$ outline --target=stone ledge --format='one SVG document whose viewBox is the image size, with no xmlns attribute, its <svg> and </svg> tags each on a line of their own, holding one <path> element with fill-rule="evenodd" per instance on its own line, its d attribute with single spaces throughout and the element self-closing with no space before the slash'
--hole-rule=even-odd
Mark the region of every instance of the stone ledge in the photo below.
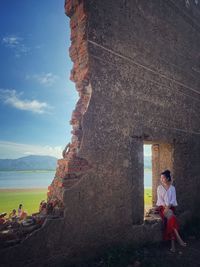
<svg viewBox="0 0 200 267">
<path fill-rule="evenodd" d="M 144 217 L 144 224 L 149 224 L 147 225 L 157 223 L 163 222 L 162 221 L 161 217 L 157 214 L 151 214 L 149 215 Z"/>
</svg>

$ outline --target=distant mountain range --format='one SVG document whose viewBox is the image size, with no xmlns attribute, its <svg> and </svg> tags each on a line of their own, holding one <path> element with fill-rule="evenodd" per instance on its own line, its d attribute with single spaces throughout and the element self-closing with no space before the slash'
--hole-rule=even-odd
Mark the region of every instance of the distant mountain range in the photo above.
<svg viewBox="0 0 200 267">
<path fill-rule="evenodd" d="M 32 155 L 24 157 L 23 157 L 16 159 L 0 159 L 0 171 L 15 171 L 34 170 L 55 170 L 56 168 L 57 158 L 50 156 L 45 156 Z"/>
<path fill-rule="evenodd" d="M 0 159 L 0 171 L 14 171 L 33 170 L 56 170 L 57 158 L 50 156 L 44 156 L 32 155 L 30 156 L 23 157 L 16 159 Z M 151 168 L 151 156 L 145 156 L 144 159 L 144 168 Z"/>
</svg>

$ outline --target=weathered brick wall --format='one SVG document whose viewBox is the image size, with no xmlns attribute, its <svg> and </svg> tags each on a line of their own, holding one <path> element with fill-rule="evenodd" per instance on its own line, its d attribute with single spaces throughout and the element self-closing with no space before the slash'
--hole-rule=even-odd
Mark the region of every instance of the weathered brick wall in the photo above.
<svg viewBox="0 0 200 267">
<path fill-rule="evenodd" d="M 69 49 L 69 53 L 70 57 L 73 62 L 73 67 L 70 78 L 75 84 L 79 95 L 79 99 L 73 112 L 70 123 L 72 126 L 72 136 L 71 141 L 63 152 L 63 159 L 58 160 L 58 164 L 55 177 L 48 189 L 48 201 L 59 201 L 61 207 L 64 205 L 63 200 L 63 196 L 64 190 L 71 187 L 78 182 L 78 181 L 87 170 L 91 167 L 85 159 L 79 157 L 78 153 L 80 149 L 83 132 L 82 125 L 82 119 L 84 114 L 87 109 L 91 95 L 91 88 L 89 82 L 89 69 L 88 54 L 87 33 L 86 29 L 87 23 L 87 14 L 86 14 L 83 1 L 75 1 L 66 1 L 65 6 L 65 11 L 68 16 L 70 16 L 71 40 L 71 45 Z"/>
<path fill-rule="evenodd" d="M 86 255 L 93 254 L 102 248 L 114 244 L 126 244 L 130 241 L 136 245 L 161 240 L 161 227 L 159 223 L 149 224 L 143 223 L 144 204 L 143 199 L 143 141 L 173 144 L 173 174 L 175 179 L 180 212 L 189 210 L 191 215 L 198 214 L 200 200 L 199 196 L 200 184 L 200 80 L 199 76 L 200 34 L 200 4 L 196 1 L 189 0 L 190 5 L 182 0 L 173 1 L 153 0 L 66 0 L 65 11 L 71 19 L 72 42 L 70 54 L 74 64 L 71 77 L 74 81 L 80 97 L 73 113 L 71 122 L 73 130 L 71 143 L 63 153 L 63 159 L 59 160 L 56 175 L 49 192 L 49 199 L 59 199 L 64 205 L 64 218 L 57 220 L 48 219 L 41 229 L 35 232 L 21 244 L 1 253 L 1 263 L 16 266 L 16 261 L 22 266 L 44 266 L 43 263 L 49 266 L 57 266 L 81 259 Z M 11 256 L 16 260 L 12 263 L 8 262 Z"/>
</svg>

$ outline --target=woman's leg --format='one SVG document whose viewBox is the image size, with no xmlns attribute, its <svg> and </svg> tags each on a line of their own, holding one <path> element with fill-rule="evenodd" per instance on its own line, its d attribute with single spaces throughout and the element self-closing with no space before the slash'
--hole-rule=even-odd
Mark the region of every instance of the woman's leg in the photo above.
<svg viewBox="0 0 200 267">
<path fill-rule="evenodd" d="M 176 217 L 174 215 L 172 216 L 171 217 L 167 219 L 166 224 L 165 230 L 164 232 L 165 240 L 173 240 L 171 239 L 175 240 L 177 239 L 176 235 L 174 231 L 174 229 L 178 230 L 178 226 Z"/>
<path fill-rule="evenodd" d="M 171 246 L 170 250 L 171 252 L 175 252 L 175 240 L 173 238 L 171 241 Z"/>
<path fill-rule="evenodd" d="M 178 242 L 181 246 L 185 247 L 186 245 L 186 244 L 182 239 L 179 234 L 177 230 L 174 228 L 174 231 Z"/>
</svg>

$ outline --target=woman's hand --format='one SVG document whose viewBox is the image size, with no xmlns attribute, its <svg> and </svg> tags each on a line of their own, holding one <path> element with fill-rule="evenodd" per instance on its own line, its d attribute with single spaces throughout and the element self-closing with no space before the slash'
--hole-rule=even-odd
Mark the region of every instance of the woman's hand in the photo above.
<svg viewBox="0 0 200 267">
<path fill-rule="evenodd" d="M 164 210 L 164 214 L 165 214 L 169 211 L 170 207 L 169 206 L 165 206 Z"/>
<path fill-rule="evenodd" d="M 169 210 L 170 206 L 165 206 L 165 208 L 164 206 L 165 210 Z"/>
</svg>

